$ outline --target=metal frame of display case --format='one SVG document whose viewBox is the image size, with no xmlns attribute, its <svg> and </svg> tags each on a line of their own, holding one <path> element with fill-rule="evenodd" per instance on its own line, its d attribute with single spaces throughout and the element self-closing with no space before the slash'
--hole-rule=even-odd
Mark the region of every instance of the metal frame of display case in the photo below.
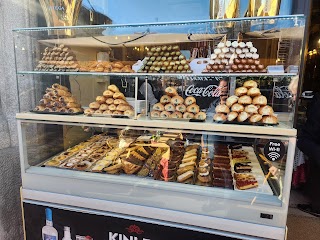
<svg viewBox="0 0 320 240">
<path fill-rule="evenodd" d="M 26 112 L 17 114 L 18 133 L 20 150 L 22 181 L 22 189 L 21 193 L 22 201 L 37 204 L 42 203 L 64 209 L 68 209 L 83 212 L 99 213 L 104 215 L 136 220 L 156 224 L 244 239 L 284 239 L 286 235 L 286 223 L 290 193 L 290 187 L 297 130 L 281 123 L 277 126 L 270 127 L 264 126 L 251 126 L 230 124 L 226 125 L 209 122 L 200 123 L 172 121 L 150 120 L 147 116 L 136 119 L 106 118 L 95 118 L 82 115 L 71 116 L 57 115 L 44 115 Z M 127 127 L 143 130 L 165 130 L 175 132 L 189 131 L 200 134 L 213 134 L 225 136 L 288 140 L 285 175 L 283 182 L 282 200 L 274 201 L 275 195 L 271 197 L 253 193 L 231 192 L 224 189 L 216 189 L 208 192 L 208 188 L 189 185 L 182 185 L 178 183 L 171 183 L 152 181 L 148 179 L 133 178 L 129 176 L 116 176 L 103 174 L 64 170 L 55 168 L 45 168 L 29 165 L 28 160 L 26 141 L 26 127 L 27 123 L 36 124 L 48 124 L 120 128 Z M 121 76 L 139 77 L 158 76 L 196 77 L 199 74 L 170 74 L 140 73 L 142 74 L 79 72 L 49 72 L 17 70 L 17 75 L 30 75 L 34 74 L 45 75 L 68 75 Z M 278 74 L 262 73 L 257 74 L 227 73 L 225 74 L 200 74 L 209 77 L 226 76 L 230 77 L 245 76 L 257 77 L 261 76 L 280 77 L 291 77 L 297 75 L 289 73 Z M 218 22 L 234 21 L 238 22 L 256 20 L 260 18 L 242 18 L 233 20 L 225 20 L 195 21 L 191 23 Z M 49 28 L 32 28 L 28 29 L 16 29 L 15 31 L 23 32 L 44 30 Z M 185 211 L 181 205 L 181 198 L 186 206 L 192 206 L 193 210 Z M 260 19 L 269 19 L 294 18 L 294 16 L 285 16 L 281 17 L 266 17 Z M 116 27 L 121 28 L 140 25 L 99 26 L 97 27 Z M 210 209 L 209 214 L 202 208 L 206 202 Z M 142 200 L 136 196 L 146 195 L 146 199 Z M 170 25 L 171 23 L 148 24 L 154 26 L 161 24 Z M 272 219 L 262 217 L 262 215 L 272 216 Z M 170 196 L 170 203 L 166 203 L 167 196 Z M 60 27 L 49 29 L 56 30 L 65 29 Z M 177 22 L 176 24 L 188 24 L 188 22 Z M 297 19 L 302 15 L 296 15 Z"/>
</svg>

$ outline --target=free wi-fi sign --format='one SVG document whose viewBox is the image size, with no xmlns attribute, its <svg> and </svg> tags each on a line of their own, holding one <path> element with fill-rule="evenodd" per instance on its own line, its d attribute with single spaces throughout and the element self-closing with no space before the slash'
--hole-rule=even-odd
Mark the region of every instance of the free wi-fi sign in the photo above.
<svg viewBox="0 0 320 240">
<path fill-rule="evenodd" d="M 285 152 L 285 148 L 284 144 L 281 141 L 277 140 L 270 140 L 264 147 L 264 154 L 266 158 L 270 161 L 277 161 L 281 160 L 284 156 Z"/>
</svg>

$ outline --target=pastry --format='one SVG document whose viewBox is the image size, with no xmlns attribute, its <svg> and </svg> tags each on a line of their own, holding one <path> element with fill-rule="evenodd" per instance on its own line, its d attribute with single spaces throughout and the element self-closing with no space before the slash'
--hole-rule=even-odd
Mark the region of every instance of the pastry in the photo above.
<svg viewBox="0 0 320 240">
<path fill-rule="evenodd" d="M 69 91 L 70 90 L 66 87 L 56 83 L 52 85 L 52 88 L 55 89 L 60 89 L 65 91 Z"/>
<path fill-rule="evenodd" d="M 125 99 L 125 98 L 124 94 L 120 92 L 117 92 L 113 94 L 113 98 L 116 99 Z"/>
<path fill-rule="evenodd" d="M 106 110 L 102 113 L 108 115 L 112 115 L 113 113 L 113 111 L 111 110 Z"/>
<path fill-rule="evenodd" d="M 238 112 L 230 112 L 227 117 L 227 120 L 230 121 L 230 122 L 235 120 L 238 116 Z"/>
<path fill-rule="evenodd" d="M 253 123 L 260 122 L 262 119 L 262 115 L 258 114 L 256 114 L 252 115 L 249 119 L 249 122 Z"/>
<path fill-rule="evenodd" d="M 103 114 L 103 111 L 101 110 L 97 110 L 93 113 L 98 114 Z"/>
<path fill-rule="evenodd" d="M 250 115 L 246 112 L 241 112 L 238 116 L 237 118 L 238 122 L 242 122 L 246 121 L 249 117 Z"/>
<path fill-rule="evenodd" d="M 160 113 L 162 112 L 154 110 L 152 111 L 151 112 L 151 117 L 154 118 L 159 118 L 160 117 Z"/>
<path fill-rule="evenodd" d="M 181 112 L 177 112 L 177 111 L 173 113 L 170 115 L 170 118 L 182 118 L 183 116 Z"/>
<path fill-rule="evenodd" d="M 128 104 L 126 100 L 122 99 L 115 99 L 113 102 L 113 104 L 117 105 L 124 104 Z"/>
<path fill-rule="evenodd" d="M 255 97 L 261 95 L 260 89 L 258 88 L 253 87 L 249 89 L 247 93 L 248 96 Z"/>
<path fill-rule="evenodd" d="M 228 114 L 230 111 L 229 107 L 226 106 L 228 105 L 221 104 L 219 105 L 217 105 L 215 109 L 216 112 L 219 113 L 223 113 Z"/>
<path fill-rule="evenodd" d="M 265 96 L 261 95 L 259 96 L 257 96 L 253 98 L 252 104 L 257 105 L 258 105 L 262 106 L 267 105 L 267 98 Z"/>
<path fill-rule="evenodd" d="M 153 107 L 153 110 L 160 111 L 164 111 L 165 109 L 164 105 L 160 103 L 156 103 Z"/>
<path fill-rule="evenodd" d="M 186 112 L 183 114 L 183 118 L 188 119 L 193 119 L 195 115 L 192 113 Z"/>
<path fill-rule="evenodd" d="M 178 105 L 183 103 L 184 101 L 184 99 L 180 96 L 175 96 L 171 98 L 171 103 L 175 105 Z"/>
<path fill-rule="evenodd" d="M 246 110 L 244 111 L 250 114 L 257 114 L 258 112 L 259 107 L 255 105 L 254 105 L 250 104 L 252 105 L 247 105 L 244 110 Z"/>
<path fill-rule="evenodd" d="M 193 113 L 198 113 L 200 110 L 199 106 L 196 104 L 192 104 L 187 107 L 187 111 Z"/>
<path fill-rule="evenodd" d="M 160 117 L 163 118 L 169 118 L 171 114 L 169 113 L 171 112 L 163 111 L 160 113 Z"/>
<path fill-rule="evenodd" d="M 252 166 L 251 166 L 247 163 L 235 163 L 234 166 L 234 171 L 237 173 L 248 173 L 252 171 Z"/>
<path fill-rule="evenodd" d="M 165 90 L 166 94 L 170 96 L 174 96 L 177 95 L 177 92 L 175 88 L 173 87 L 167 87 Z"/>
<path fill-rule="evenodd" d="M 108 86 L 108 90 L 112 91 L 113 92 L 120 92 L 118 87 L 115 85 L 113 84 Z"/>
<path fill-rule="evenodd" d="M 123 112 L 124 115 L 130 117 L 134 116 L 134 110 L 130 109 L 126 110 Z"/>
<path fill-rule="evenodd" d="M 118 106 L 117 104 L 116 110 L 119 111 L 123 111 L 123 112 L 127 110 L 132 110 L 132 107 L 130 105 L 126 104 L 119 104 Z"/>
<path fill-rule="evenodd" d="M 103 96 L 97 96 L 96 98 L 96 102 L 99 102 L 97 103 L 102 104 L 106 102 L 106 98 Z"/>
<path fill-rule="evenodd" d="M 228 106 L 229 108 L 234 104 L 238 102 L 239 97 L 234 95 L 229 97 L 228 97 L 226 101 L 227 108 Z"/>
<path fill-rule="evenodd" d="M 113 115 L 123 115 L 123 112 L 119 111 L 115 111 L 114 110 Z"/>
<path fill-rule="evenodd" d="M 206 113 L 204 112 L 200 112 L 198 113 L 193 117 L 196 119 L 201 120 L 205 120 L 206 118 Z"/>
<path fill-rule="evenodd" d="M 99 109 L 100 105 L 98 102 L 93 102 L 89 104 L 89 108 L 94 109 Z"/>
<path fill-rule="evenodd" d="M 180 168 L 177 170 L 177 174 L 180 175 L 181 175 L 186 172 L 191 171 L 193 172 L 195 167 L 193 166 L 185 166 L 187 167 Z"/>
<path fill-rule="evenodd" d="M 196 103 L 196 99 L 192 96 L 190 96 L 186 98 L 184 103 L 185 103 L 186 106 L 192 105 L 192 104 Z"/>
<path fill-rule="evenodd" d="M 108 110 L 115 111 L 116 109 L 116 105 L 112 104 L 110 106 L 109 104 Z"/>
<path fill-rule="evenodd" d="M 244 87 L 240 87 L 236 89 L 235 90 L 235 95 L 239 97 L 247 94 L 248 89 Z"/>
<path fill-rule="evenodd" d="M 114 99 L 112 98 L 107 98 L 105 102 L 107 102 L 105 103 L 109 105 L 114 103 Z M 117 98 L 117 100 L 118 100 L 118 99 Z"/>
<path fill-rule="evenodd" d="M 114 94 L 114 92 L 109 90 L 105 90 L 103 93 L 103 97 L 104 96 L 107 98 L 112 98 Z"/>
<path fill-rule="evenodd" d="M 239 104 L 248 105 L 252 103 L 252 98 L 249 96 L 246 95 L 239 97 L 238 102 Z"/>
<path fill-rule="evenodd" d="M 66 112 L 71 113 L 79 113 L 83 112 L 83 109 L 81 108 L 71 108 L 67 109 L 68 111 Z"/>
<path fill-rule="evenodd" d="M 217 113 L 213 116 L 213 120 L 217 122 L 222 122 L 226 121 L 227 118 L 225 114 L 221 113 Z"/>
<path fill-rule="evenodd" d="M 262 122 L 266 124 L 277 124 L 278 122 L 278 121 L 277 117 L 273 116 L 265 116 L 262 118 Z"/>
<path fill-rule="evenodd" d="M 171 97 L 167 95 L 163 95 L 160 100 L 160 103 L 165 104 L 172 102 L 171 101 Z"/>
<path fill-rule="evenodd" d="M 175 111 L 175 108 L 173 104 L 169 103 L 170 104 L 166 104 L 164 108 L 166 109 L 164 110 L 171 112 Z"/>
<path fill-rule="evenodd" d="M 249 89 L 252 88 L 257 88 L 258 86 L 257 82 L 253 80 L 249 80 L 244 82 L 243 87 L 245 87 Z"/>
<path fill-rule="evenodd" d="M 85 109 L 84 112 L 85 115 L 91 115 L 96 111 L 93 109 L 87 108 L 89 109 Z"/>
<path fill-rule="evenodd" d="M 194 172 L 192 171 L 188 171 L 178 176 L 177 179 L 178 182 L 182 182 L 188 179 L 194 175 Z"/>
<path fill-rule="evenodd" d="M 176 111 L 182 112 L 182 113 L 186 112 L 186 108 L 187 109 L 185 105 L 184 104 L 180 104 L 176 106 Z"/>
<path fill-rule="evenodd" d="M 235 112 L 239 112 L 237 113 L 242 112 L 244 111 L 244 106 L 240 104 L 237 103 L 235 104 L 231 107 L 231 111 Z"/>
<path fill-rule="evenodd" d="M 108 110 L 108 105 L 106 104 L 101 104 L 99 108 L 99 110 L 106 111 L 104 110 Z"/>
<path fill-rule="evenodd" d="M 267 115 L 273 115 L 274 112 L 272 107 L 267 105 L 266 106 L 260 107 L 259 110 L 259 114 L 264 116 Z"/>
</svg>

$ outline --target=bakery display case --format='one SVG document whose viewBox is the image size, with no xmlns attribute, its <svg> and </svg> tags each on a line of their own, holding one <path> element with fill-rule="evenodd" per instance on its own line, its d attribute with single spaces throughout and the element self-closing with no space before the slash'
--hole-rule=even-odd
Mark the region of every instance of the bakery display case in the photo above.
<svg viewBox="0 0 320 240">
<path fill-rule="evenodd" d="M 298 76 L 304 32 L 304 17 L 300 15 L 290 16 L 266 17 L 185 22 L 121 25 L 111 25 L 18 29 L 14 30 L 14 38 L 19 99 L 20 111 L 17 115 L 21 162 L 23 202 L 74 210 L 78 212 L 89 212 L 157 225 L 205 233 L 215 236 L 243 239 L 284 239 L 286 235 L 286 222 L 296 137 L 296 131 L 293 127 L 294 114 L 293 97 L 288 86 L 293 78 Z"/>
</svg>

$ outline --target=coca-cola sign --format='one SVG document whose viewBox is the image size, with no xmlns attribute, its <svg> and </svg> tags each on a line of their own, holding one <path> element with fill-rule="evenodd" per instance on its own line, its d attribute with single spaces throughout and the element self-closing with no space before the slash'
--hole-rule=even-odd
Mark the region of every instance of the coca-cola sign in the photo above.
<svg viewBox="0 0 320 240">
<path fill-rule="evenodd" d="M 220 97 L 221 93 L 221 87 L 220 87 L 217 85 L 210 85 L 203 87 L 197 87 L 194 85 L 189 85 L 185 91 L 185 95 L 187 96 L 202 97 L 210 97 L 208 98 L 216 97 Z"/>
<path fill-rule="evenodd" d="M 274 89 L 274 97 L 278 99 L 289 99 L 293 97 L 293 96 L 289 89 L 288 90 L 288 86 L 275 86 Z"/>
</svg>

